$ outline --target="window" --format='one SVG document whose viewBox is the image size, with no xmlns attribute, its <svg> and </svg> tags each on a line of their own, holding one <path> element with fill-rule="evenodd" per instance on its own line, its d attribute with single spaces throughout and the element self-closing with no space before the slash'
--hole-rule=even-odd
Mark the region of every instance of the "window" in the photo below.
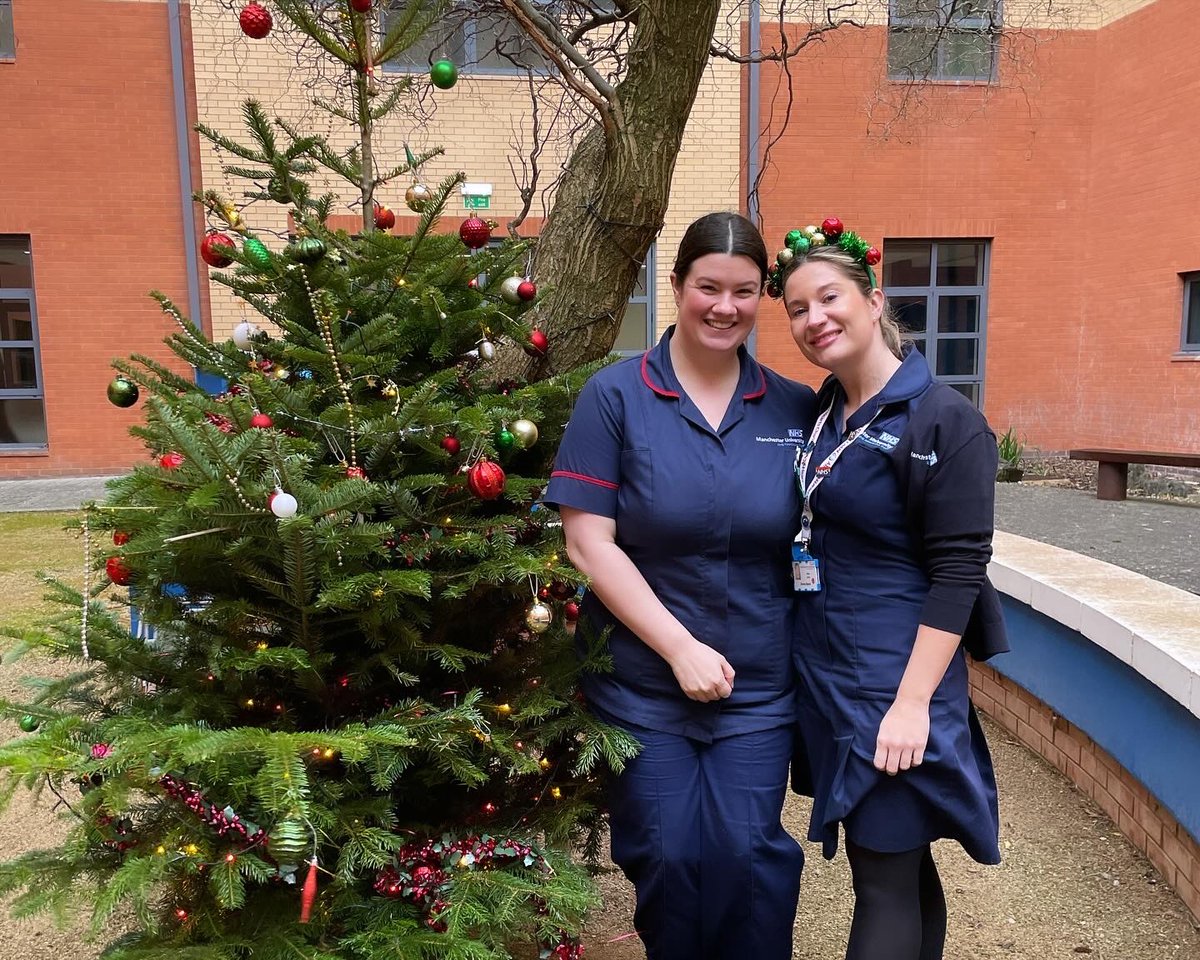
<svg viewBox="0 0 1200 960">
<path fill-rule="evenodd" d="M 454 0 L 445 16 L 433 25 L 420 40 L 386 65 L 387 69 L 406 70 L 426 70 L 432 62 L 443 57 L 449 58 L 464 72 L 476 74 L 522 74 L 526 69 L 547 72 L 550 66 L 533 43 L 511 18 L 500 12 L 479 13 L 474 11 L 475 4 L 469 0 Z M 383 29 L 387 30 L 397 15 L 404 10 L 404 0 L 396 0 L 383 13 Z M 541 5 L 549 5 L 549 0 L 539 0 Z"/>
<path fill-rule="evenodd" d="M 654 259 L 655 245 L 651 244 L 640 270 L 633 292 L 630 298 L 613 347 L 613 352 L 622 355 L 635 355 L 647 350 L 653 345 L 655 337 Z"/>
<path fill-rule="evenodd" d="M 920 80 L 993 82 L 996 78 L 996 66 L 1001 24 L 1001 0 L 889 0 L 888 77 L 895 80 Z"/>
<path fill-rule="evenodd" d="M 1183 333 L 1181 350 L 1185 352 L 1200 352 L 1200 272 L 1183 274 L 1184 285 L 1183 306 Z"/>
<path fill-rule="evenodd" d="M 0 235 L 0 447 L 45 448 L 47 441 L 42 384 L 39 367 L 36 314 L 34 299 L 30 240 L 28 236 Z"/>
<path fill-rule="evenodd" d="M 15 59 L 16 49 L 12 10 L 12 0 L 0 0 L 0 60 L 8 60 Z"/>
<path fill-rule="evenodd" d="M 936 377 L 950 384 L 979 407 L 982 401 L 986 306 L 987 242 L 979 240 L 947 240 L 943 241 L 885 240 L 883 286 L 901 325 L 926 357 Z"/>
</svg>

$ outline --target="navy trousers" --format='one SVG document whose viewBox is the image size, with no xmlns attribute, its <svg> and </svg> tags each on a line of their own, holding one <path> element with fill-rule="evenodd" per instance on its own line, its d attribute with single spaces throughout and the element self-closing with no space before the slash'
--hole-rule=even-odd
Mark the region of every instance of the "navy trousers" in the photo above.
<svg viewBox="0 0 1200 960">
<path fill-rule="evenodd" d="M 635 927 L 645 946 L 648 960 L 790 960 L 803 857 L 799 844 L 783 829 L 780 819 L 793 747 L 792 726 L 727 737 L 706 743 L 626 725 L 644 747 L 615 781 L 610 792 L 610 822 L 613 859 L 636 889 Z"/>
</svg>

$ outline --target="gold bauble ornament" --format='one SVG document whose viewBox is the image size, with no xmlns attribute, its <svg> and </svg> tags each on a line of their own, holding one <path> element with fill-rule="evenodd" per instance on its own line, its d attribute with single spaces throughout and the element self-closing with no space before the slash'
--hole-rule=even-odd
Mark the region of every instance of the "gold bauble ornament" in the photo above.
<svg viewBox="0 0 1200 960">
<path fill-rule="evenodd" d="M 414 183 L 406 190 L 405 197 L 406 205 L 413 211 L 417 213 L 422 213 L 426 208 L 431 198 L 431 193 L 428 187 L 420 183 Z"/>
<path fill-rule="evenodd" d="M 553 619 L 553 615 L 550 607 L 540 601 L 532 604 L 526 612 L 525 621 L 529 629 L 535 633 L 542 633 L 549 629 Z"/>
<path fill-rule="evenodd" d="M 515 438 L 517 446 L 521 449 L 528 449 L 537 443 L 539 435 L 538 426 L 533 422 L 524 418 L 513 421 L 508 428 Z"/>
</svg>

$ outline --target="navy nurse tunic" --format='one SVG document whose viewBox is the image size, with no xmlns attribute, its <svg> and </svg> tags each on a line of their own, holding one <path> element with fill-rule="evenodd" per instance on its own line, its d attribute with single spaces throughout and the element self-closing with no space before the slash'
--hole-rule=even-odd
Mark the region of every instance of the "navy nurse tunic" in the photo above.
<svg viewBox="0 0 1200 960">
<path fill-rule="evenodd" d="M 581 685 L 590 704 L 606 715 L 650 729 L 702 741 L 769 729 L 792 722 L 794 681 L 790 660 L 793 593 L 789 573 L 791 541 L 798 527 L 800 503 L 790 471 L 795 451 L 815 413 L 814 391 L 765 369 L 740 347 L 741 378 L 719 429 L 714 431 L 680 386 L 671 364 L 669 346 L 673 326 L 652 350 L 601 370 L 582 389 L 557 456 L 544 501 L 615 519 L 616 539 L 662 602 L 697 639 L 723 654 L 737 673 L 731 697 L 706 704 L 686 698 L 667 663 L 618 620 L 591 591 L 584 596 L 580 616 L 594 634 L 611 627 L 608 644 L 615 668 L 610 672 L 585 674 Z"/>
<path fill-rule="evenodd" d="M 863 847 L 885 853 L 912 850 L 939 838 L 956 838 L 976 861 L 999 863 L 997 793 L 988 747 L 968 697 L 967 665 L 961 644 L 931 701 L 929 740 L 922 764 L 892 777 L 873 766 L 879 725 L 893 701 L 909 659 L 932 582 L 924 569 L 904 508 L 905 501 L 890 456 L 904 434 L 913 404 L 933 383 L 926 359 L 913 349 L 881 392 L 849 417 L 844 433 L 840 426 L 845 395 L 832 378 L 821 392 L 821 405 L 835 404 L 811 457 L 810 474 L 850 431 L 875 418 L 865 433 L 845 451 L 812 496 L 813 522 L 811 551 L 821 562 L 823 590 L 799 595 L 795 636 L 799 729 L 807 755 L 808 789 L 815 797 L 808 839 L 823 843 L 827 859 L 836 851 L 838 822 L 843 823 L 849 839 Z M 938 456 L 938 470 L 953 471 L 976 451 L 970 444 L 957 451 L 912 451 L 912 456 Z M 995 444 L 985 425 L 970 443 Z"/>
</svg>

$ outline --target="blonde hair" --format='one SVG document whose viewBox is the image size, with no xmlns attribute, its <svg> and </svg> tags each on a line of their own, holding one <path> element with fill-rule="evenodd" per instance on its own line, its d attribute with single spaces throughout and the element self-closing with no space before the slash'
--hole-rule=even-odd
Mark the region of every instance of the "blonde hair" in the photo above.
<svg viewBox="0 0 1200 960">
<path fill-rule="evenodd" d="M 796 253 L 793 260 L 783 269 L 779 289 L 784 289 L 788 278 L 799 267 L 810 262 L 823 262 L 838 268 L 843 275 L 857 286 L 865 298 L 875 288 L 864 265 L 849 253 L 835 245 L 826 244 L 814 247 L 802 253 Z M 904 346 L 911 339 L 899 323 L 886 296 L 879 322 L 884 342 L 893 355 L 902 360 Z"/>
</svg>

